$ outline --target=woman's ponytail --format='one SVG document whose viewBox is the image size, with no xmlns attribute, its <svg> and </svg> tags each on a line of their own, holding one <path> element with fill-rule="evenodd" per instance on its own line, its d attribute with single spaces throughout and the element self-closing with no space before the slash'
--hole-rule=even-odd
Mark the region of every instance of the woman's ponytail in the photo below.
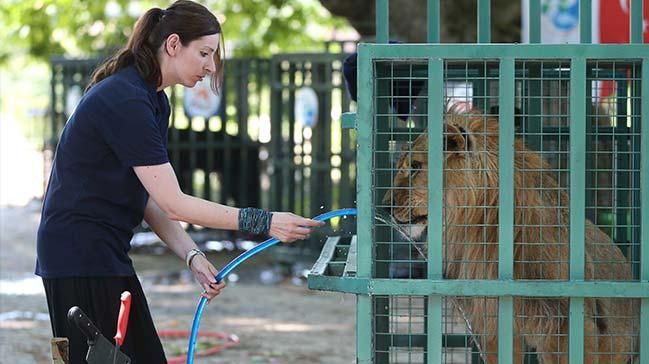
<svg viewBox="0 0 649 364">
<path fill-rule="evenodd" d="M 112 57 L 96 69 L 93 73 L 90 82 L 86 88 L 86 91 L 100 81 L 129 65 L 134 64 L 144 79 L 154 85 L 159 85 L 160 71 L 159 63 L 156 54 L 160 44 L 153 44 L 154 38 L 160 38 L 155 36 L 155 31 L 163 17 L 165 10 L 158 8 L 152 8 L 139 18 L 135 25 L 133 32 L 128 41 L 126 47 L 120 50 Z"/>
</svg>

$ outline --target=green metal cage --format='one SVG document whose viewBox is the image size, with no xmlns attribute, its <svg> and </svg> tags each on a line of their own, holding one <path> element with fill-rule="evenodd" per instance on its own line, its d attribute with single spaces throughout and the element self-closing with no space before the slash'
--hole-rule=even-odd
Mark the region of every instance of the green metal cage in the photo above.
<svg viewBox="0 0 649 364">
<path fill-rule="evenodd" d="M 646 191 L 649 175 L 649 113 L 643 112 L 649 103 L 649 46 L 641 44 L 613 45 L 590 45 L 589 18 L 582 17 L 582 45 L 489 45 L 489 21 L 479 22 L 479 45 L 438 44 L 439 1 L 428 1 L 430 44 L 387 44 L 387 1 L 377 1 L 378 43 L 359 45 L 358 113 L 346 117 L 357 130 L 357 234 L 353 239 L 329 238 L 309 278 L 309 288 L 357 294 L 357 363 L 616 363 L 649 361 L 649 228 L 649 195 Z M 479 19 L 488 19 L 489 1 L 479 1 Z M 640 44 L 638 17 L 634 15 L 632 41 Z M 538 42 L 539 23 L 531 21 L 531 42 Z M 538 15 L 539 2 L 532 1 L 530 19 Z M 590 1 L 581 3 L 582 14 L 590 14 Z"/>
</svg>

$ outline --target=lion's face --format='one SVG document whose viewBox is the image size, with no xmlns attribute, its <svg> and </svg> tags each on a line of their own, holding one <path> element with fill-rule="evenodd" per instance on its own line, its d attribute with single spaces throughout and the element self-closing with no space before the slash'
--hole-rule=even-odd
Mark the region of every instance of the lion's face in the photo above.
<svg viewBox="0 0 649 364">
<path fill-rule="evenodd" d="M 444 214 L 448 210 L 445 206 L 466 206 L 484 204 L 484 196 L 466 192 L 474 189 L 473 187 L 495 184 L 497 189 L 497 178 L 493 181 L 492 174 L 484 171 L 493 170 L 497 176 L 497 165 L 490 165 L 497 162 L 498 141 L 497 136 L 498 125 L 494 120 L 487 120 L 472 114 L 457 115 L 448 115 L 444 124 L 444 187 L 445 203 Z M 428 213 L 428 142 L 427 133 L 423 133 L 417 137 L 408 150 L 403 152 L 397 164 L 397 172 L 390 189 L 383 198 L 383 204 L 390 206 L 392 214 L 396 221 L 406 226 L 406 230 L 413 239 L 419 239 L 426 228 Z"/>
<path fill-rule="evenodd" d="M 427 146 L 427 135 L 422 133 L 413 143 L 409 151 L 404 151 L 401 156 L 397 164 L 397 172 L 392 184 L 392 189 L 387 192 L 383 199 L 383 203 L 391 206 L 391 212 L 396 221 L 405 225 L 410 225 L 406 229 L 411 237 L 418 238 L 424 230 L 427 223 L 427 185 L 428 181 L 427 174 L 428 165 Z"/>
</svg>

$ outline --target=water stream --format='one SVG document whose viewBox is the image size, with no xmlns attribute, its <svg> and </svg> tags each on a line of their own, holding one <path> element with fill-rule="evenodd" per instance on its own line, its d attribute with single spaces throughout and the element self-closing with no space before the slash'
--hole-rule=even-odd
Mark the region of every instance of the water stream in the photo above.
<svg viewBox="0 0 649 364">
<path fill-rule="evenodd" d="M 410 243 L 413 248 L 418 252 L 421 258 L 425 261 L 427 261 L 427 256 L 424 251 L 425 248 L 420 247 L 417 243 L 425 246 L 426 242 L 415 242 L 408 234 L 399 223 L 395 220 L 393 216 L 389 214 L 384 214 L 379 212 L 375 212 L 375 219 L 389 226 L 393 229 L 397 231 L 406 241 Z"/>
<path fill-rule="evenodd" d="M 423 260 L 427 262 L 427 256 L 425 253 L 426 247 L 425 249 L 426 242 L 414 241 L 400 223 L 397 222 L 392 215 L 378 212 L 375 212 L 375 219 L 387 225 L 399 233 L 419 254 Z M 474 343 L 479 351 L 482 358 L 485 359 L 484 354 L 479 341 L 474 334 L 473 328 L 468 316 L 462 306 L 454 297 L 446 297 L 451 306 L 456 308 L 465 324 L 468 335 L 473 338 Z"/>
</svg>

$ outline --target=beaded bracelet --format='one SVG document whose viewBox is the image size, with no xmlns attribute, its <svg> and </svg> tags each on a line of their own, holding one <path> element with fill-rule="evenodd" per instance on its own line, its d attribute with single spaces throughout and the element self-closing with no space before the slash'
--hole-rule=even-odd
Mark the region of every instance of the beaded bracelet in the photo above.
<svg viewBox="0 0 649 364">
<path fill-rule="evenodd" d="M 239 221 L 238 223 L 240 231 L 255 234 L 265 234 L 269 232 L 272 218 L 272 213 L 262 209 L 252 208 L 243 208 L 239 210 Z"/>
</svg>

